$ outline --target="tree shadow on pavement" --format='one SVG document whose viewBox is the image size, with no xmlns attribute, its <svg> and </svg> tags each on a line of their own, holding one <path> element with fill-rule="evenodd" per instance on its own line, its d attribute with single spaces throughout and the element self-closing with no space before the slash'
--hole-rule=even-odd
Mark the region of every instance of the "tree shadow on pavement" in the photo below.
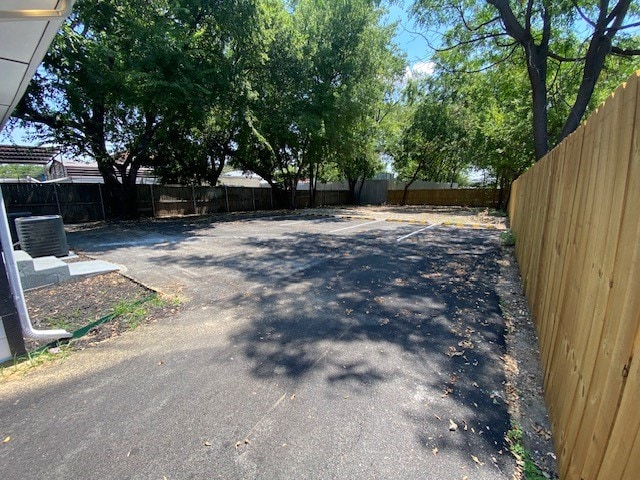
<svg viewBox="0 0 640 480">
<path fill-rule="evenodd" d="M 496 232 L 445 228 L 428 230 L 419 237 L 402 243 L 376 230 L 356 236 L 316 235 L 292 233 L 276 238 L 246 240 L 247 254 L 240 258 L 235 255 L 188 255 L 170 259 L 187 267 L 216 267 L 235 270 L 254 285 L 248 290 L 215 303 L 215 307 L 247 320 L 234 332 L 230 342 L 240 347 L 254 377 L 288 383 L 294 389 L 308 381 L 352 395 L 370 397 L 372 402 L 382 402 L 413 425 L 415 441 L 433 455 L 454 449 L 466 457 L 472 469 L 484 464 L 501 472 L 513 467 L 504 438 L 510 424 L 503 392 L 504 325 L 495 288 L 498 272 L 499 243 Z M 171 258 L 160 254 L 152 260 L 161 264 Z"/>
</svg>

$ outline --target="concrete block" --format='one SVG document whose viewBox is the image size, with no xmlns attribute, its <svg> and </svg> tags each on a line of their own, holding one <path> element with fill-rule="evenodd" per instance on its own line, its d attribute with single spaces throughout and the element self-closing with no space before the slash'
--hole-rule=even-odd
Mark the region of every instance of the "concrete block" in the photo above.
<svg viewBox="0 0 640 480">
<path fill-rule="evenodd" d="M 14 251 L 14 256 L 16 263 L 17 267 L 21 277 L 24 275 L 33 274 L 34 272 L 33 260 L 31 256 L 26 252 L 21 250 L 16 250 L 18 251 Z"/>
<path fill-rule="evenodd" d="M 53 284 L 62 283 L 70 279 L 69 266 L 65 263 L 53 256 L 48 256 L 32 259 L 32 270 L 28 269 L 26 262 L 23 268 L 20 272 L 22 287 L 26 290 L 46 285 Z"/>
<path fill-rule="evenodd" d="M 93 260 L 91 261 L 76 262 L 74 263 L 68 264 L 69 269 L 72 277 L 83 276 L 87 276 L 111 272 L 120 270 L 117 265 L 107 262 L 99 260 Z"/>
</svg>

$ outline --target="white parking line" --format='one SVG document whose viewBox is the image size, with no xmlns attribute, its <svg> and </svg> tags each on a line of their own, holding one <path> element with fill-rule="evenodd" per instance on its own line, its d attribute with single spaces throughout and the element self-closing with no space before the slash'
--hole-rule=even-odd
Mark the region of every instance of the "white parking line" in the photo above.
<svg viewBox="0 0 640 480">
<path fill-rule="evenodd" d="M 356 228 L 381 222 L 386 221 L 384 220 L 373 220 L 375 221 L 371 221 L 359 224 L 341 228 L 330 231 L 327 233 L 334 233 L 350 229 Z"/>
<path fill-rule="evenodd" d="M 302 223 L 299 221 L 292 221 L 294 222 L 290 222 L 281 224 L 277 224 L 274 226 L 279 227 L 284 227 L 298 224 Z"/>
<path fill-rule="evenodd" d="M 398 242 L 424 231 L 431 228 L 441 225 L 441 223 L 436 223 L 420 229 L 411 233 L 398 238 L 397 241 Z"/>
</svg>

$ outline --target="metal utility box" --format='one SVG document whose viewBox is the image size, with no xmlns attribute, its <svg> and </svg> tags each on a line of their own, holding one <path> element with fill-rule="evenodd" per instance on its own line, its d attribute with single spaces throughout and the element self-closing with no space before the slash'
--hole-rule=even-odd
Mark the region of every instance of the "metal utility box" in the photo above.
<svg viewBox="0 0 640 480">
<path fill-rule="evenodd" d="M 8 218 L 11 236 L 12 240 L 14 244 L 20 241 L 19 240 L 16 228 L 15 221 L 19 218 L 24 217 L 28 217 L 32 216 L 31 212 L 15 212 L 7 214 Z"/>
<path fill-rule="evenodd" d="M 16 218 L 15 223 L 21 249 L 25 251 L 32 257 L 52 256 L 61 257 L 68 256 L 69 252 L 69 248 L 67 242 L 62 217 L 58 215 L 50 215 L 48 216 L 39 216 Z"/>
</svg>

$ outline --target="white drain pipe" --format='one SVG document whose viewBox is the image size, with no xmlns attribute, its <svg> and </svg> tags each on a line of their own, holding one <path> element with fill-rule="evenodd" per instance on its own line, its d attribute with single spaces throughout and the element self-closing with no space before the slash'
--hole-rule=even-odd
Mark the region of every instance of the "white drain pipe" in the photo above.
<svg viewBox="0 0 640 480">
<path fill-rule="evenodd" d="M 31 323 L 26 304 L 17 266 L 14 255 L 8 220 L 1 188 L 0 189 L 0 242 L 2 247 L 7 274 L 10 288 L 18 314 L 22 330 L 23 335 L 36 340 L 45 341 L 51 341 L 63 338 L 69 338 L 73 335 L 65 330 L 36 330 Z"/>
</svg>

